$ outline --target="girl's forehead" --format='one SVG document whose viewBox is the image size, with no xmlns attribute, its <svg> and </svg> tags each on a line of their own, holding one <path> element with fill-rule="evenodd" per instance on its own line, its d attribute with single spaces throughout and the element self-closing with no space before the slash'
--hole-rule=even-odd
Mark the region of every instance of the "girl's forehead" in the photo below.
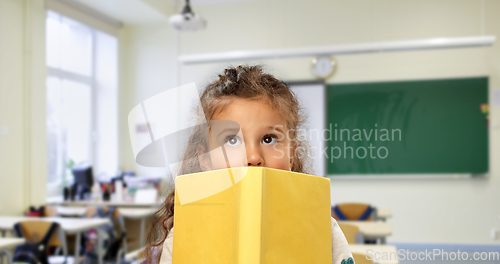
<svg viewBox="0 0 500 264">
<path fill-rule="evenodd" d="M 231 102 L 213 115 L 211 119 L 214 120 L 229 120 L 238 123 L 243 128 L 249 127 L 280 126 L 284 127 L 286 125 L 286 121 L 279 112 L 274 109 L 266 100 L 260 99 L 252 99 L 234 98 Z"/>
</svg>

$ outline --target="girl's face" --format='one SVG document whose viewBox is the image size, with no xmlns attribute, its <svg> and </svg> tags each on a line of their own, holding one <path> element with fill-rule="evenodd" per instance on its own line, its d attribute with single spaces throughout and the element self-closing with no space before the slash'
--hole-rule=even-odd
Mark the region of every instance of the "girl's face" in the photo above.
<svg viewBox="0 0 500 264">
<path fill-rule="evenodd" d="M 285 170 L 291 170 L 296 149 L 297 144 L 290 139 L 288 135 L 285 121 L 278 112 L 274 110 L 272 106 L 263 100 L 235 98 L 231 103 L 212 116 L 210 123 L 210 133 L 212 144 L 212 149 L 219 147 L 223 147 L 225 151 L 226 155 L 220 150 L 219 152 L 215 151 L 210 155 L 211 163 L 206 159 L 200 159 L 200 165 L 204 171 L 212 169 L 221 169 L 229 167 L 252 166 L 259 166 Z"/>
</svg>

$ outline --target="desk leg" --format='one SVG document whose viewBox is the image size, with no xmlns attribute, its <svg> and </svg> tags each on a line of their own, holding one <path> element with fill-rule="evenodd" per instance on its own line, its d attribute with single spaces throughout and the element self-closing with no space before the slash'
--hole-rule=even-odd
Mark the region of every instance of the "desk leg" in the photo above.
<svg viewBox="0 0 500 264">
<path fill-rule="evenodd" d="M 103 260 L 102 247 L 102 235 L 100 234 L 101 230 L 99 229 L 97 229 L 97 252 L 98 264 L 102 264 Z"/>
<path fill-rule="evenodd" d="M 140 230 L 140 246 L 142 249 L 145 245 L 145 221 L 147 220 L 143 217 L 142 219 L 141 217 Z M 125 254 L 127 253 L 126 251 Z"/>
<path fill-rule="evenodd" d="M 79 263 L 79 254 L 81 239 L 81 233 L 79 232 L 76 233 L 75 250 L 74 256 L 75 258 L 74 263 L 77 264 Z"/>
<path fill-rule="evenodd" d="M 11 264 L 12 262 L 12 256 L 9 250 L 7 249 L 3 250 L 0 250 L 0 253 L 4 255 L 7 259 L 7 264 Z M 3 263 L 3 258 L 1 259 L 2 263 Z M 2 256 L 0 255 L 0 257 L 4 257 Z"/>
<path fill-rule="evenodd" d="M 68 250 L 66 238 L 66 234 L 64 232 L 60 227 L 58 230 L 58 237 L 60 242 L 61 240 L 62 244 L 62 249 L 64 257 L 64 264 L 67 264 L 68 262 Z"/>
</svg>

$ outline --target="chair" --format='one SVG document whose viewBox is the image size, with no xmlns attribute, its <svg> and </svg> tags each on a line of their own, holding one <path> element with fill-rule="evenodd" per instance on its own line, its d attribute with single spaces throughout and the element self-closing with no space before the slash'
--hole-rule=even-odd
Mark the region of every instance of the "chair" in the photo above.
<svg viewBox="0 0 500 264">
<path fill-rule="evenodd" d="M 136 242 L 136 239 L 131 239 L 127 238 L 125 222 L 122 216 L 117 208 L 112 208 L 105 207 L 101 208 L 88 208 L 85 213 L 86 216 L 90 218 L 91 217 L 102 217 L 110 210 L 114 210 L 110 216 L 110 220 L 114 223 L 113 225 L 116 230 L 117 239 L 121 240 L 120 247 L 118 251 L 116 256 L 107 256 L 110 257 L 115 257 L 118 264 L 120 259 L 125 256 L 128 250 L 127 245 L 131 243 Z M 105 236 L 106 231 L 101 229 L 98 235 Z"/>
<path fill-rule="evenodd" d="M 54 225 L 56 229 L 50 238 L 48 238 L 47 247 L 54 247 L 57 249 L 62 249 L 64 256 L 65 256 L 62 262 L 66 262 L 68 253 L 67 246 L 64 233 L 57 223 L 47 221 L 37 220 L 30 220 L 28 221 L 23 221 L 15 224 L 14 228 L 15 232 L 18 237 L 24 237 L 28 243 L 37 243 L 41 241 L 44 237 L 50 230 L 53 225 Z M 54 257 L 48 257 L 48 263 L 61 263 L 60 260 L 62 258 Z"/>
<path fill-rule="evenodd" d="M 357 264 L 372 264 L 374 263 L 373 260 L 370 260 L 366 257 L 370 257 L 368 255 L 360 253 L 352 253 L 354 261 Z"/>
<path fill-rule="evenodd" d="M 34 206 L 30 206 L 26 212 L 25 211 L 25 216 L 30 217 L 42 217 L 44 212 L 44 206 L 36 207 Z"/>
<path fill-rule="evenodd" d="M 35 207 L 31 205 L 25 213 L 26 216 L 31 217 L 57 217 L 58 215 L 57 208 L 53 206 L 41 206 L 38 208 Z"/>
<path fill-rule="evenodd" d="M 362 244 L 363 242 L 363 235 L 358 226 L 352 224 L 346 223 L 338 222 L 339 227 L 340 227 L 344 234 L 349 244 Z"/>
<path fill-rule="evenodd" d="M 332 215 L 336 220 L 341 221 L 349 220 L 368 221 L 376 220 L 376 209 L 368 204 L 360 203 L 342 203 L 332 207 Z"/>
<path fill-rule="evenodd" d="M 43 216 L 46 217 L 57 217 L 58 215 L 58 211 L 56 207 L 52 206 L 45 206 L 43 212 Z"/>
</svg>

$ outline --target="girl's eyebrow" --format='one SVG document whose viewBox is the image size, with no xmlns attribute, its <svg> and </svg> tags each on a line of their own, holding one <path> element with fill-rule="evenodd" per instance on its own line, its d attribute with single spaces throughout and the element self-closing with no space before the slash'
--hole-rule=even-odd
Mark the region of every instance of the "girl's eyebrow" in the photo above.
<svg viewBox="0 0 500 264">
<path fill-rule="evenodd" d="M 219 131 L 216 132 L 218 132 L 217 135 L 214 136 L 219 140 L 226 139 L 224 138 L 230 134 L 234 134 L 234 135 L 239 133 L 240 129 L 239 128 L 235 128 L 227 127 L 229 128 L 225 128 Z"/>
<path fill-rule="evenodd" d="M 284 133 L 284 131 L 281 127 L 283 126 L 270 126 L 269 125 L 268 130 L 275 130 L 279 132 Z"/>
<path fill-rule="evenodd" d="M 238 133 L 240 130 L 240 128 L 235 128 L 227 127 L 229 128 L 225 128 L 222 130 L 218 131 L 219 133 L 219 135 L 224 133 L 227 132 L 234 133 Z"/>
</svg>

